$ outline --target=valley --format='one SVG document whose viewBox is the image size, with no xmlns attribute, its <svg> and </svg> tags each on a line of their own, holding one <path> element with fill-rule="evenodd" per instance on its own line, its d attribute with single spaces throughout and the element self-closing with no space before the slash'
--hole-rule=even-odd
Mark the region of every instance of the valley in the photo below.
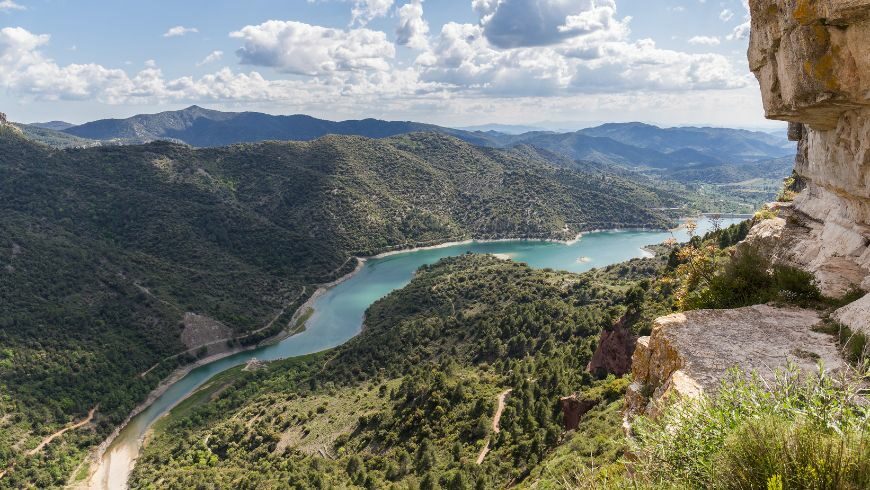
<svg viewBox="0 0 870 490">
<path fill-rule="evenodd" d="M 533 241 L 504 241 L 474 242 L 386 255 L 367 260 L 353 275 L 330 287 L 310 305 L 314 313 L 308 317 L 305 331 L 279 342 L 218 359 L 198 367 L 178 379 L 129 422 L 107 448 L 93 473 L 90 488 L 112 488 L 126 481 L 126 468 L 131 468 L 140 442 L 151 425 L 180 402 L 220 372 L 252 361 L 270 361 L 324 351 L 342 344 L 363 330 L 363 318 L 370 305 L 389 293 L 406 285 L 418 269 L 442 259 L 470 253 L 507 257 L 511 260 L 526 263 L 537 269 L 554 269 L 581 272 L 645 256 L 644 247 L 672 238 L 684 241 L 689 239 L 685 232 L 625 231 L 596 232 L 585 235 L 577 242 L 567 244 Z M 710 221 L 702 221 L 698 232 L 709 232 L 713 225 Z M 739 220 L 730 218 L 719 224 L 725 226 Z"/>
</svg>

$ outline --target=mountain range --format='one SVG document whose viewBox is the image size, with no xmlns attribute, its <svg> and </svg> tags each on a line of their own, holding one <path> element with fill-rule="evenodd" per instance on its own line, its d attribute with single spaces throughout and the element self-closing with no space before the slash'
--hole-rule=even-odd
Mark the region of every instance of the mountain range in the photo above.
<svg viewBox="0 0 870 490">
<path fill-rule="evenodd" d="M 792 146 L 783 135 L 737 129 L 684 127 L 664 128 L 642 123 L 612 123 L 568 133 L 533 131 L 517 134 L 505 126 L 505 132 L 493 130 L 464 130 L 408 121 L 388 121 L 369 119 L 334 122 L 305 115 L 278 116 L 253 112 L 223 112 L 192 106 L 182 110 L 138 115 L 125 119 L 105 119 L 68 127 L 62 122 L 42 123 L 35 126 L 103 144 L 138 144 L 158 140 L 168 140 L 200 147 L 213 147 L 270 140 L 308 141 L 330 134 L 382 138 L 415 132 L 436 132 L 456 137 L 477 146 L 504 148 L 525 144 L 552 151 L 574 160 L 591 161 L 635 168 L 668 169 L 695 168 L 772 159 L 793 154 Z"/>
</svg>

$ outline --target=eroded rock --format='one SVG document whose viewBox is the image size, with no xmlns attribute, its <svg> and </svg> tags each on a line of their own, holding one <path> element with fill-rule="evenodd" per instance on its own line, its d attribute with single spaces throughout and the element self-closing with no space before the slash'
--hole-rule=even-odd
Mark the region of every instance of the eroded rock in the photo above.
<svg viewBox="0 0 870 490">
<path fill-rule="evenodd" d="M 750 44 L 748 55 L 751 69 L 759 80 L 765 109 L 768 118 L 807 123 L 817 130 L 830 129 L 836 126 L 841 114 L 845 111 L 868 105 L 867 94 L 870 89 L 870 56 L 867 49 L 870 44 L 870 0 L 751 0 L 749 4 L 752 18 Z"/>
<path fill-rule="evenodd" d="M 621 376 L 631 371 L 631 361 L 637 338 L 631 331 L 629 327 L 632 322 L 628 317 L 624 317 L 610 330 L 605 330 L 601 332 L 598 345 L 587 367 L 587 371 L 598 378 L 603 378 L 610 374 Z"/>
<path fill-rule="evenodd" d="M 563 423 L 565 431 L 577 429 L 580 420 L 586 413 L 598 404 L 598 400 L 589 400 L 581 398 L 575 394 L 560 399 L 563 415 Z"/>
</svg>

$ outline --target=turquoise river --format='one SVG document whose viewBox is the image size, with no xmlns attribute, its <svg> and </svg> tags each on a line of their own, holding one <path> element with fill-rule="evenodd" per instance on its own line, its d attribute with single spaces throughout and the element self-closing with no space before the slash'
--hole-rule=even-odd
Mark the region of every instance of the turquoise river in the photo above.
<svg viewBox="0 0 870 490">
<path fill-rule="evenodd" d="M 111 489 L 124 488 L 140 448 L 142 439 L 152 423 L 216 374 L 247 362 L 253 358 L 263 361 L 282 359 L 320 351 L 340 345 L 361 332 L 364 311 L 375 301 L 410 282 L 415 271 L 424 264 L 432 264 L 440 259 L 469 252 L 495 255 L 524 263 L 536 268 L 550 268 L 575 272 L 581 272 L 647 255 L 643 246 L 660 243 L 672 237 L 685 242 L 688 235 L 683 228 L 671 232 L 633 230 L 592 232 L 571 243 L 525 240 L 468 242 L 435 248 L 412 250 L 367 260 L 362 268 L 346 280 L 328 289 L 313 302 L 314 313 L 309 319 L 303 332 L 271 345 L 267 345 L 225 357 L 195 368 L 173 384 L 125 426 L 92 467 L 88 487 L 96 489 Z M 713 226 L 708 220 L 699 220 L 698 233 L 705 233 Z M 737 219 L 723 219 L 724 226 L 741 221 Z"/>
</svg>

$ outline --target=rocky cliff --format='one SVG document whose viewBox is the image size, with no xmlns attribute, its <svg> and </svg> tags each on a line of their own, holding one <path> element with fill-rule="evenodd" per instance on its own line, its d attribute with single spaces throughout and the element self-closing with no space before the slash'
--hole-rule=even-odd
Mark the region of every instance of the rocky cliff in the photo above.
<svg viewBox="0 0 870 490">
<path fill-rule="evenodd" d="M 796 198 L 792 209 L 783 208 L 783 230 L 778 232 L 779 246 L 774 252 L 775 258 L 815 272 L 825 294 L 839 296 L 853 288 L 870 289 L 870 131 L 870 0 L 756 0 L 750 2 L 752 26 L 749 54 L 750 67 L 758 79 L 767 117 L 792 122 L 791 136 L 799 141 L 795 170 L 808 185 Z"/>
<path fill-rule="evenodd" d="M 758 79 L 767 117 L 790 122 L 789 135 L 798 142 L 795 171 L 807 184 L 792 203 L 775 206 L 779 217 L 756 224 L 746 241 L 777 261 L 813 272 L 825 296 L 839 297 L 855 291 L 870 291 L 870 0 L 748 0 L 752 17 L 749 64 Z M 843 365 L 832 338 L 812 330 L 820 320 L 817 312 L 761 306 L 747 308 L 688 312 L 658 319 L 651 336 L 639 339 L 633 358 L 633 381 L 627 396 L 627 413 L 655 414 L 660 401 L 671 393 L 684 397 L 715 389 L 728 367 L 736 366 L 746 371 L 769 371 L 792 361 L 808 369 L 823 359 L 826 367 L 833 370 Z M 870 335 L 870 294 L 832 313 L 833 319 Z"/>
</svg>

